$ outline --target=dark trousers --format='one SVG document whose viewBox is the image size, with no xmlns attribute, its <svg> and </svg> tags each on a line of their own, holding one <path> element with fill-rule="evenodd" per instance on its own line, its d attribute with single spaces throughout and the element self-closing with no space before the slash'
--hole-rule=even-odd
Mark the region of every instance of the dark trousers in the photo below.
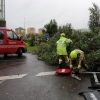
<svg viewBox="0 0 100 100">
<path fill-rule="evenodd" d="M 59 59 L 62 59 L 62 61 L 59 65 L 59 69 L 62 68 L 68 68 L 68 64 L 69 66 L 68 61 L 68 56 L 66 55 L 59 55 Z"/>
</svg>

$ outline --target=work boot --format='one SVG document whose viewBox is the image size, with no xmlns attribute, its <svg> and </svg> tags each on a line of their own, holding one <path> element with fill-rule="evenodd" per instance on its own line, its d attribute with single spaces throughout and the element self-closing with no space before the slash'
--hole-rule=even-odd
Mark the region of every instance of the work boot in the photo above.
<svg viewBox="0 0 100 100">
<path fill-rule="evenodd" d="M 62 63 L 60 64 L 59 65 L 59 69 L 63 68 L 62 67 Z"/>
<path fill-rule="evenodd" d="M 61 59 L 59 59 L 59 64 L 61 64 L 63 60 Z"/>
</svg>

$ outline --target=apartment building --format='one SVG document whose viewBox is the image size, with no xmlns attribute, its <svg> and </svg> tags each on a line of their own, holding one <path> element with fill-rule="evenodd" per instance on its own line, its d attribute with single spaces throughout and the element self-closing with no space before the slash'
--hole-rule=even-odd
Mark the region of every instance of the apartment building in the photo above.
<svg viewBox="0 0 100 100">
<path fill-rule="evenodd" d="M 21 27 L 18 28 L 16 28 L 15 31 L 19 36 L 25 36 L 25 31 L 27 30 Z"/>
<path fill-rule="evenodd" d="M 27 33 L 30 34 L 35 34 L 36 32 L 35 33 L 35 28 L 34 27 L 30 27 L 28 28 L 27 29 Z"/>
<path fill-rule="evenodd" d="M 42 33 L 43 29 L 44 28 L 39 28 L 38 30 L 38 34 L 43 34 L 43 31 Z"/>
</svg>

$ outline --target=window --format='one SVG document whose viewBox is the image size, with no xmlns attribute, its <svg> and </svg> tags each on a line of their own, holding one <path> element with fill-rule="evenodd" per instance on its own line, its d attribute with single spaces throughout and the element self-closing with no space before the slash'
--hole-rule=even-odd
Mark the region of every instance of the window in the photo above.
<svg viewBox="0 0 100 100">
<path fill-rule="evenodd" d="M 4 34 L 2 30 L 0 30 L 0 39 L 4 39 Z"/>
<path fill-rule="evenodd" d="M 13 36 L 12 31 L 7 31 L 7 35 L 8 39 L 13 40 Z"/>
<path fill-rule="evenodd" d="M 11 31 L 7 31 L 7 35 L 8 39 L 13 40 L 18 40 L 18 36 L 13 32 Z"/>
<path fill-rule="evenodd" d="M 14 35 L 14 39 L 17 40 L 18 40 L 18 37 L 15 33 Z"/>
</svg>

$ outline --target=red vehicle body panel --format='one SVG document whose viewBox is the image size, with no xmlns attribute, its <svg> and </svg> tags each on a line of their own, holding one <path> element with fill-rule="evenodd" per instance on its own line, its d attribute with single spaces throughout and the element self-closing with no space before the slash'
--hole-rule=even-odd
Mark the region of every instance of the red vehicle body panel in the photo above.
<svg viewBox="0 0 100 100">
<path fill-rule="evenodd" d="M 20 38 L 13 30 L 5 28 L 0 27 L 0 54 L 16 54 L 19 48 L 23 49 L 22 50 L 22 52 L 26 52 L 27 51 L 25 42 L 22 40 Z"/>
</svg>

